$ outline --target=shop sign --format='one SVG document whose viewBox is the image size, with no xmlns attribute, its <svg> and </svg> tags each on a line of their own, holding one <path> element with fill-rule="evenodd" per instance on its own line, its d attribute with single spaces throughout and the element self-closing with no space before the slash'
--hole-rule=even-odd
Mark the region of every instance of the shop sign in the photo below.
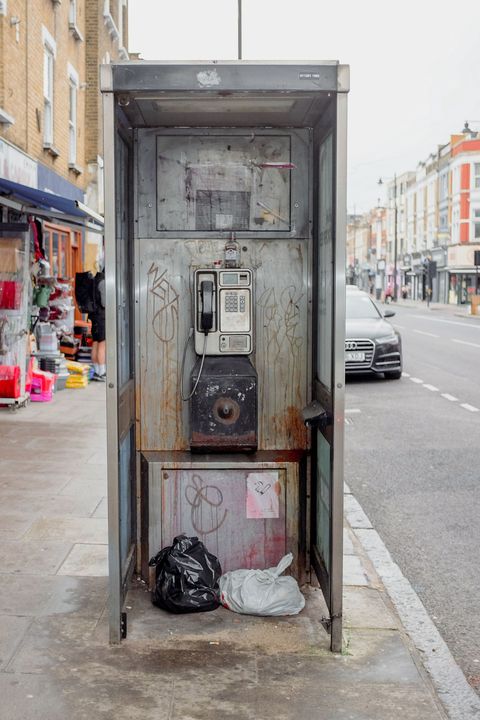
<svg viewBox="0 0 480 720">
<path fill-rule="evenodd" d="M 73 200 L 77 200 L 83 203 L 84 197 L 83 189 L 77 187 L 62 177 L 52 170 L 48 168 L 41 163 L 38 163 L 38 188 L 43 191 L 49 192 Z"/>
<path fill-rule="evenodd" d="M 34 188 L 38 188 L 37 179 L 37 162 L 24 153 L 0 138 L 0 176 L 4 179 Z"/>
<path fill-rule="evenodd" d="M 461 267 L 470 266 L 474 267 L 474 251 L 480 249 L 480 245 L 456 245 L 448 248 L 448 265 L 451 267 Z"/>
</svg>

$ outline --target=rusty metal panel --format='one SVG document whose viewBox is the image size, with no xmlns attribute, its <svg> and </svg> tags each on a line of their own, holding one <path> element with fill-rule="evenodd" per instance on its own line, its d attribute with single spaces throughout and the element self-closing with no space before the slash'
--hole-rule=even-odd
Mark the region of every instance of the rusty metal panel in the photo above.
<svg viewBox="0 0 480 720">
<path fill-rule="evenodd" d="M 163 470 L 161 474 L 161 547 L 169 545 L 174 537 L 182 532 L 197 536 L 205 543 L 209 550 L 218 556 L 224 571 L 240 568 L 262 568 L 276 565 L 286 551 L 287 542 L 285 508 L 285 474 L 283 470 L 268 470 L 264 471 L 239 469 L 217 470 L 196 469 L 192 470 Z M 278 518 L 247 518 L 247 479 L 254 474 L 260 478 L 256 481 L 266 487 L 273 483 L 278 499 Z M 262 472 L 266 480 L 261 480 Z"/>
<path fill-rule="evenodd" d="M 137 218 L 136 233 L 139 238 L 169 237 L 184 238 L 229 237 L 231 230 L 236 230 L 239 238 L 259 241 L 265 237 L 306 238 L 310 235 L 309 164 L 310 132 L 306 129 L 284 130 L 253 128 L 235 128 L 141 129 L 137 130 Z M 199 192 L 209 206 L 215 205 L 216 193 L 223 194 L 224 212 L 214 213 L 215 221 L 212 226 L 198 209 L 201 204 Z M 249 200 L 245 218 L 241 209 L 240 196 Z"/>
<path fill-rule="evenodd" d="M 308 324 L 309 292 L 307 279 L 308 275 L 308 242 L 299 240 L 259 242 L 252 245 L 251 262 L 255 270 L 256 313 L 255 356 L 254 363 L 259 377 L 259 449 L 299 449 L 307 447 L 307 432 L 301 416 L 301 410 L 307 403 L 308 379 Z"/>
<path fill-rule="evenodd" d="M 252 451 L 257 449 L 257 375 L 248 357 L 234 356 L 226 359 L 215 356 L 205 358 L 201 377 L 198 378 L 201 362 L 198 358 L 192 377 L 192 383 L 199 384 L 190 401 L 191 449 L 197 448 L 203 451 Z"/>
<path fill-rule="evenodd" d="M 163 136 L 158 128 L 138 131 L 135 187 L 137 207 L 136 242 L 137 352 L 137 384 L 139 435 L 139 449 L 164 451 L 188 449 L 190 433 L 188 407 L 181 399 L 181 367 L 184 350 L 193 322 L 192 280 L 194 271 L 223 261 L 227 233 L 159 232 L 157 227 L 162 177 L 157 175 L 156 138 Z M 240 266 L 253 269 L 254 328 L 252 363 L 258 373 L 258 449 L 307 449 L 307 432 L 300 413 L 309 398 L 309 352 L 311 252 L 310 228 L 311 204 L 309 181 L 311 170 L 309 160 L 310 134 L 305 130 L 283 130 L 282 136 L 290 135 L 294 169 L 291 176 L 291 228 L 289 232 L 264 233 L 251 231 L 237 235 L 241 255 Z M 196 358 L 190 346 L 186 353 L 185 374 L 187 378 Z M 183 134 L 188 145 L 189 130 L 172 130 L 168 133 Z M 274 137 L 277 131 L 264 129 L 256 132 Z M 233 137 L 246 132 L 228 128 Z"/>
<path fill-rule="evenodd" d="M 140 449 L 161 450 L 181 450 L 188 448 L 188 407 L 181 399 L 180 379 L 182 355 L 192 320 L 192 308 L 188 266 L 183 245 L 170 241 L 163 242 L 142 240 L 139 244 L 137 272 L 138 298 L 138 315 L 139 371 L 137 375 L 137 392 L 140 399 L 138 410 Z M 187 359 L 187 368 L 193 364 L 193 353 L 189 352 Z"/>
<path fill-rule="evenodd" d="M 137 374 L 139 405 L 141 450 L 182 450 L 189 447 L 188 403 L 182 403 L 180 378 L 183 351 L 193 319 L 191 278 L 195 269 L 211 265 L 223 255 L 224 241 L 220 239 L 196 240 L 138 239 L 138 330 L 140 368 Z M 308 240 L 267 240 L 260 242 L 246 240 L 242 246 L 242 266 L 252 268 L 254 276 L 254 352 L 250 357 L 258 375 L 258 449 L 303 449 L 307 447 L 307 433 L 301 417 L 301 409 L 307 404 L 308 382 L 308 324 L 309 292 L 307 280 L 308 266 Z M 194 362 L 194 354 L 189 346 L 184 370 L 186 377 Z"/>
<path fill-rule="evenodd" d="M 303 454 L 299 451 L 265 452 L 260 451 L 252 455 L 224 454 L 200 455 L 187 452 L 147 452 L 142 455 L 142 552 L 144 559 L 142 566 L 143 577 L 151 583 L 147 564 L 150 557 L 182 531 L 200 536 L 228 567 L 249 567 L 248 562 L 277 563 L 277 553 L 292 552 L 294 557 L 290 572 L 302 583 L 305 578 L 305 544 L 302 529 L 307 518 L 301 508 L 301 499 L 304 495 L 300 462 Z M 259 480 L 265 483 L 259 489 L 269 492 L 276 491 L 276 512 L 267 512 L 268 517 L 262 519 L 247 506 L 247 485 L 250 481 L 250 491 L 258 489 L 254 483 Z M 252 550 L 252 543 L 259 547 Z"/>
</svg>

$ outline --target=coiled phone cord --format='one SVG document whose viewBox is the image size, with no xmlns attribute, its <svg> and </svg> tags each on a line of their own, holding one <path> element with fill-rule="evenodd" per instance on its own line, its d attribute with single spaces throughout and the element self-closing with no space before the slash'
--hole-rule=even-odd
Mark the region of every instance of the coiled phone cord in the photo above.
<svg viewBox="0 0 480 720">
<path fill-rule="evenodd" d="M 182 401 L 186 401 L 190 400 L 193 396 L 196 390 L 202 375 L 203 367 L 206 354 L 206 350 L 208 333 L 204 333 L 204 340 L 201 363 L 198 376 L 194 386 L 192 390 L 188 396 L 184 396 L 184 373 L 186 357 L 187 352 L 188 344 L 193 335 L 194 330 L 192 326 L 189 331 L 189 334 L 185 343 L 181 367 L 181 397 Z"/>
</svg>

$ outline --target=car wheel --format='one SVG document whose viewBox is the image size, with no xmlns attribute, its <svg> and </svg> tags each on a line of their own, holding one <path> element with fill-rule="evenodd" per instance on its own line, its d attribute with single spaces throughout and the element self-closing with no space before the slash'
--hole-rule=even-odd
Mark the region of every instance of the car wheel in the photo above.
<svg viewBox="0 0 480 720">
<path fill-rule="evenodd" d="M 402 375 L 402 371 L 401 370 L 397 370 L 397 371 L 386 372 L 384 373 L 384 377 L 391 380 L 400 379 Z"/>
</svg>

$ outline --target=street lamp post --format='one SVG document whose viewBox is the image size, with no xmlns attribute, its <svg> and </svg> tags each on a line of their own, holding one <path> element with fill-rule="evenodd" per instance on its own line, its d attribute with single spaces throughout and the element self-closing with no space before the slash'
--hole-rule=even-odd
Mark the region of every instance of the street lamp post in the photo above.
<svg viewBox="0 0 480 720">
<path fill-rule="evenodd" d="M 396 172 L 393 177 L 394 189 L 394 255 L 393 286 L 393 299 L 396 303 L 398 299 L 397 264 L 398 264 L 398 218 L 397 195 L 397 183 Z M 378 182 L 379 186 L 384 183 L 381 177 Z"/>
<path fill-rule="evenodd" d="M 242 0 L 238 0 L 238 20 L 237 24 L 238 32 L 238 59 L 241 60 L 242 58 Z"/>
</svg>

